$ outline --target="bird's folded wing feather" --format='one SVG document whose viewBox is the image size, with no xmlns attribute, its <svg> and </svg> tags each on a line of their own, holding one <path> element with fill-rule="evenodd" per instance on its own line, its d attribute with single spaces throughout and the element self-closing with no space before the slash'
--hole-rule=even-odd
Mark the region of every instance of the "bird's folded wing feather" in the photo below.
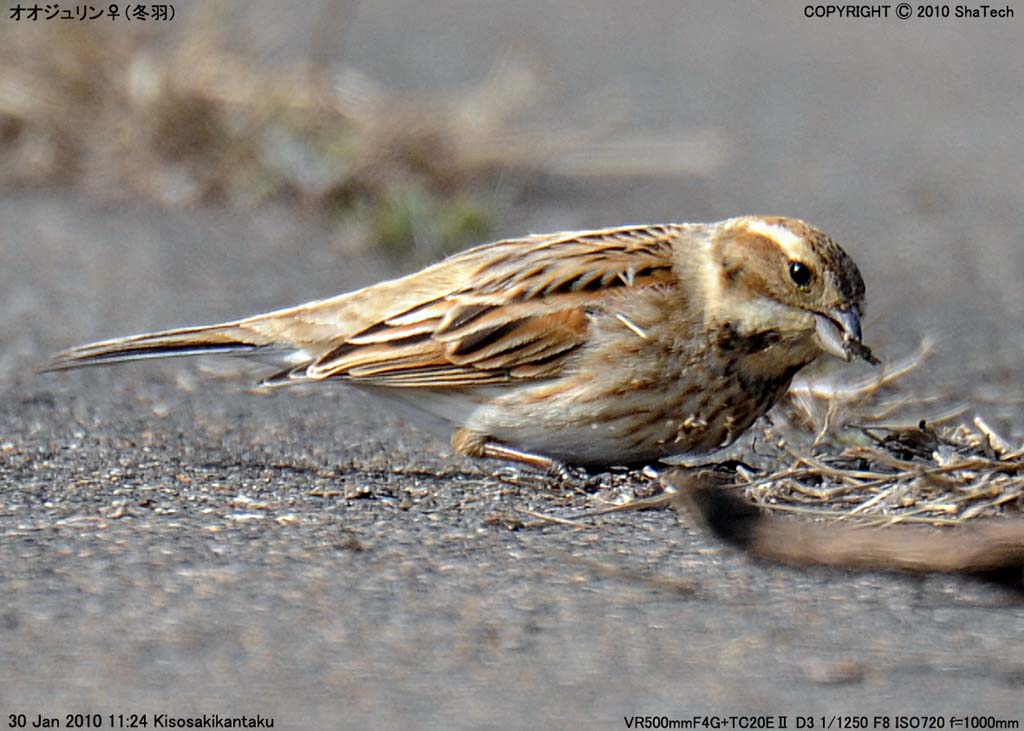
<svg viewBox="0 0 1024 731">
<path fill-rule="evenodd" d="M 338 377 L 392 387 L 442 387 L 493 384 L 546 377 L 558 372 L 572 352 L 584 345 L 589 325 L 588 313 L 601 308 L 612 293 L 626 287 L 648 287 L 672 283 L 672 240 L 676 232 L 670 225 L 568 233 L 499 242 L 472 249 L 416 274 L 362 290 L 361 297 L 325 301 L 302 314 L 310 330 L 337 334 L 339 321 L 353 322 L 352 307 L 364 307 L 357 318 L 364 325 L 310 361 L 268 379 L 269 384 Z"/>
</svg>

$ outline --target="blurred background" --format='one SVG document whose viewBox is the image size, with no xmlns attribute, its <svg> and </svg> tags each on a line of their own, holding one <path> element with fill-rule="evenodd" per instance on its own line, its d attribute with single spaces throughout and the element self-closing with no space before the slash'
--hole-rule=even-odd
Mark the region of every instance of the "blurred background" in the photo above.
<svg viewBox="0 0 1024 731">
<path fill-rule="evenodd" d="M 708 221 L 751 212 L 802 217 L 832 234 L 859 263 L 868 289 L 867 342 L 886 360 L 909 356 L 927 337 L 934 353 L 913 375 L 918 388 L 969 404 L 1014 440 L 1024 438 L 1021 385 L 1024 311 L 1024 48 L 1020 19 L 807 18 L 803 2 L 539 0 L 394 0 L 297 2 L 173 2 L 174 20 L 12 20 L 14 4 L 5 2 L 0 27 L 0 357 L 3 455 L 7 486 L 60 484 L 68 437 L 55 431 L 68 420 L 119 431 L 95 451 L 97 463 L 110 459 L 109 449 L 188 444 L 196 427 L 222 448 L 302 449 L 301 413 L 281 399 L 237 407 L 216 383 L 208 393 L 176 365 L 85 374 L 43 382 L 31 371 L 53 350 L 93 339 L 195 322 L 212 322 L 325 296 L 414 269 L 471 244 L 533 232 L 669 221 Z M 206 576 L 220 588 L 185 601 L 196 613 L 183 620 L 173 597 L 127 573 L 95 593 L 87 621 L 68 608 L 90 590 L 84 579 L 39 581 L 38 568 L 52 546 L 28 543 L 10 498 L 8 596 L 26 591 L 1 628 L 14 645 L 4 681 L 40 706 L 48 696 L 77 711 L 80 699 L 110 701 L 86 676 L 95 665 L 152 702 L 162 689 L 188 687 L 193 701 L 215 687 L 227 704 L 290 688 L 293 716 L 305 700 L 324 709 L 310 728 L 340 717 L 334 690 L 359 691 L 355 717 L 406 723 L 429 718 L 431 684 L 453 709 L 437 726 L 510 727 L 489 712 L 516 713 L 515 696 L 530 695 L 529 722 L 622 716 L 610 693 L 626 688 L 642 712 L 679 699 L 671 689 L 650 690 L 647 672 L 676 672 L 660 634 L 685 608 L 650 609 L 634 596 L 612 613 L 591 595 L 538 623 L 548 631 L 555 615 L 581 634 L 507 637 L 519 614 L 491 626 L 487 609 L 438 611 L 418 625 L 404 613 L 416 592 L 397 610 L 371 589 L 327 640 L 275 634 L 278 622 L 323 622 L 340 596 L 332 564 L 271 601 L 259 551 L 224 571 L 257 583 Z M 787 606 L 747 645 L 741 629 L 765 619 L 746 609 L 710 670 L 695 656 L 682 674 L 720 703 L 763 704 L 793 691 L 773 643 L 791 617 Z M 309 447 L 314 462 L 343 446 L 372 461 L 388 445 L 423 451 L 422 437 L 359 414 L 346 418 L 363 437 L 334 432 L 326 406 L 316 426 L 344 443 Z M 517 660 L 517 671 L 458 642 L 464 624 L 485 625 Z M 295 650 L 314 661 L 286 664 L 239 692 L 225 672 Z M 426 642 L 430 650 L 367 650 L 361 643 L 384 606 L 395 644 Z M 352 680 L 342 659 L 361 648 L 405 702 L 397 705 L 370 672 Z M 606 620 L 637 610 L 662 629 L 607 636 Z M 145 617 L 163 644 L 108 645 L 101 624 L 114 620 L 133 638 L 147 634 Z M 99 404 L 111 394 L 168 418 L 149 442 L 151 421 Z M 61 533 L 61 555 L 85 560 L 81 575 L 101 583 L 111 564 L 88 563 L 76 541 Z M 515 601 L 499 560 L 493 582 L 457 588 Z M 712 654 L 723 647 L 712 627 L 681 639 Z M 445 659 L 436 675 L 416 677 L 421 652 Z M 13 456 L 30 447 L 51 456 L 15 470 Z M 199 621 L 205 610 L 226 615 L 235 635 Z M 42 627 L 63 617 L 73 629 L 59 644 Z M 833 647 L 825 624 L 798 648 Z M 764 661 L 755 677 L 777 688 L 750 691 L 750 657 Z M 871 622 L 849 618 L 847 642 L 855 644 Z M 644 556 L 626 531 L 615 555 Z M 193 682 L 178 673 L 195 656 L 204 658 Z M 474 694 L 445 693 L 445 682 L 469 682 Z M 370 536 L 387 536 L 389 521 L 366 523 Z M 998 694 L 969 672 L 972 692 Z M 196 649 L 225 636 L 230 648 Z M 315 542 L 301 561 L 319 561 Z M 319 615 L 302 602 L 325 601 Z M 46 683 L 56 666 L 60 689 Z"/>
</svg>

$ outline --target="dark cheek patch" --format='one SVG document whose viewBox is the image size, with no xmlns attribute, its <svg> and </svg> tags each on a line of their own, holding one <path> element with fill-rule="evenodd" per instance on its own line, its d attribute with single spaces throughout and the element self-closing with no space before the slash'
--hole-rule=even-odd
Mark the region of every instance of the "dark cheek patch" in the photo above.
<svg viewBox="0 0 1024 731">
<path fill-rule="evenodd" d="M 778 256 L 779 248 L 775 241 L 768 237 L 759 233 L 746 231 L 736 233 L 732 237 L 732 245 L 745 256 L 756 256 L 765 258 Z"/>
<path fill-rule="evenodd" d="M 740 285 L 754 292 L 768 292 L 769 288 L 765 276 L 767 272 L 762 271 L 767 263 L 778 259 L 780 255 L 777 244 L 767 236 L 747 231 L 735 231 L 728 236 L 720 257 L 723 280 L 727 285 Z M 750 261 L 758 266 L 749 266 Z"/>
</svg>

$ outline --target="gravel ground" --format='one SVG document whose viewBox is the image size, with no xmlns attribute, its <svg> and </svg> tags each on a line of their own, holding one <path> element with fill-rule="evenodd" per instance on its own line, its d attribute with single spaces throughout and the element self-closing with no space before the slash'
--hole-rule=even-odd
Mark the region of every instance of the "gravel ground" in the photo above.
<svg viewBox="0 0 1024 731">
<path fill-rule="evenodd" d="M 624 716 L 775 714 L 823 716 L 924 713 L 1022 720 L 1024 606 L 1015 594 L 965 579 L 803 571 L 759 564 L 714 543 L 670 511 L 626 513 L 595 520 L 587 530 L 560 525 L 531 529 L 521 509 L 557 513 L 598 504 L 616 491 L 591 494 L 533 481 L 510 485 L 342 387 L 261 395 L 246 390 L 234 361 L 137 365 L 42 377 L 31 371 L 53 349 L 104 336 L 226 318 L 342 291 L 398 272 L 392 264 L 344 255 L 336 233 L 283 208 L 242 215 L 213 210 L 181 213 L 78 199 L 71 191 L 5 191 L 0 205 L 0 487 L 0 712 L 63 717 L 64 713 L 264 714 L 284 728 L 625 728 Z M 870 292 L 869 342 L 890 358 L 912 351 L 925 331 L 940 337 L 929 378 L 972 398 L 980 387 L 1019 397 L 1024 215 L 1020 21 L 808 20 L 797 3 L 620 6 L 612 3 L 422 4 L 385 0 L 355 10 L 343 59 L 393 86 L 422 89 L 478 78 L 498 48 L 516 41 L 550 66 L 565 96 L 553 108 L 577 113 L 596 88 L 626 88 L 638 127 L 716 128 L 729 139 L 734 157 L 712 176 L 581 183 L 546 178 L 502 215 L 497 235 L 638 221 L 707 219 L 753 210 L 800 215 L 831 231 L 861 263 Z M 1015 413 L 990 407 L 998 418 L 1012 431 Z M 419 31 L 413 40 L 394 25 L 396 17 Z M 639 480 L 615 489 L 645 490 Z"/>
</svg>

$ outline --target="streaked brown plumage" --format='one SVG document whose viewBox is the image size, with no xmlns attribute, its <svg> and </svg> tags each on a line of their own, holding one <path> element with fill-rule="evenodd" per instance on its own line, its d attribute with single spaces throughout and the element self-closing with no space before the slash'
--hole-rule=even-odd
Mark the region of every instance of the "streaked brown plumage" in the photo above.
<svg viewBox="0 0 1024 731">
<path fill-rule="evenodd" d="M 340 379 L 404 405 L 453 431 L 452 446 L 461 454 L 508 458 L 550 468 L 557 462 L 590 465 L 639 463 L 678 453 L 712 451 L 733 441 L 784 393 L 795 373 L 823 352 L 875 362 L 859 333 L 865 287 L 855 264 L 834 241 L 802 221 L 776 217 L 740 217 L 712 224 L 666 224 L 540 235 L 479 246 L 413 274 L 339 296 L 232 322 L 133 336 L 76 347 L 55 356 L 48 371 L 146 358 L 209 353 L 227 353 L 279 358 L 286 367 L 262 382 L 270 386 Z"/>
</svg>

